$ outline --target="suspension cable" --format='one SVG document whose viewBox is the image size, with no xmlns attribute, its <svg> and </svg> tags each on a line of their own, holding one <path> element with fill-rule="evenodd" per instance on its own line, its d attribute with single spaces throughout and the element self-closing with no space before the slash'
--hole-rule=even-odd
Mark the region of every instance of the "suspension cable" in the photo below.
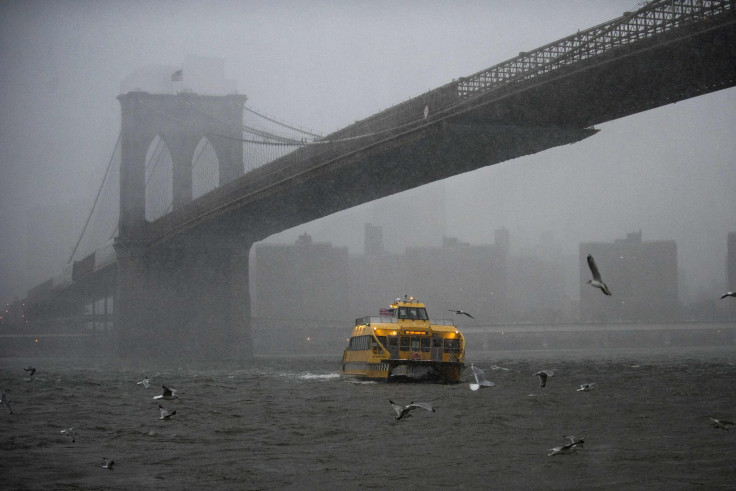
<svg viewBox="0 0 736 491">
<path fill-rule="evenodd" d="M 244 105 L 245 110 L 254 114 L 262 118 L 284 127 L 291 129 L 295 131 L 309 135 L 318 138 L 322 138 L 322 135 L 315 133 L 296 127 L 290 125 L 280 121 L 273 119 L 270 117 L 260 113 Z"/>
<path fill-rule="evenodd" d="M 122 132 L 120 132 L 112 154 L 108 164 L 106 170 L 90 211 L 76 244 L 67 262 L 67 264 L 71 263 L 84 235 L 96 207 L 104 185 L 110 170 L 121 141 Z"/>
</svg>

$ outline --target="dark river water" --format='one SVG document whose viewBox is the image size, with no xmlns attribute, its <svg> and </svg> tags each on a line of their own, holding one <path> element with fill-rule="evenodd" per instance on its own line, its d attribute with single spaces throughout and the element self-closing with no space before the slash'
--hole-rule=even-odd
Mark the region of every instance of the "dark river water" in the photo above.
<svg viewBox="0 0 736 491">
<path fill-rule="evenodd" d="M 529 351 L 468 353 L 468 361 L 481 368 L 496 386 L 472 392 L 466 382 L 456 385 L 362 383 L 339 378 L 339 356 L 261 358 L 216 366 L 190 366 L 183 360 L 176 366 L 150 365 L 124 368 L 104 360 L 0 359 L 0 387 L 8 391 L 14 414 L 0 406 L 0 488 L 5 489 L 506 489 L 736 489 L 736 432 L 713 429 L 708 417 L 736 420 L 736 351 L 735 347 L 698 349 L 583 351 Z M 415 410 L 412 417 L 396 422 L 388 400 L 403 404 L 415 401 L 432 403 L 437 412 Z M 169 422 L 159 420 L 158 400 L 162 383 L 179 390 L 180 400 L 161 402 L 176 413 Z M 563 434 L 585 439 L 585 447 L 572 454 L 547 457 L 547 449 L 564 444 Z M 555 375 L 542 390 L 534 371 L 554 369 Z M 31 380 L 22 368 L 30 363 L 39 369 Z M 135 383 L 147 375 L 153 380 L 150 390 Z M 577 392 L 580 383 L 596 383 L 591 392 Z M 74 426 L 76 443 L 59 432 Z M 114 470 L 103 469 L 103 456 L 115 460 Z"/>
</svg>

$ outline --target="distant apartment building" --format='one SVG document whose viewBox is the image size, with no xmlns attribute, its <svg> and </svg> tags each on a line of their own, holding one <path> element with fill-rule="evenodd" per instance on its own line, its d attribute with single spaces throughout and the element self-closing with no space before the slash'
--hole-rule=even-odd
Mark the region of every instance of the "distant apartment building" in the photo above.
<svg viewBox="0 0 736 491">
<path fill-rule="evenodd" d="M 348 247 L 334 247 L 328 243 L 314 243 L 310 235 L 304 234 L 293 244 L 267 244 L 257 245 L 255 249 L 255 271 L 254 294 L 252 300 L 252 310 L 255 323 L 261 327 L 275 326 L 282 327 L 295 325 L 299 326 L 320 321 L 331 321 L 338 317 L 337 312 L 343 312 L 348 303 Z"/>
<path fill-rule="evenodd" d="M 499 243 L 492 245 L 472 245 L 450 237 L 444 237 L 442 247 L 410 247 L 406 249 L 405 258 L 406 281 L 410 282 L 411 292 L 406 292 L 426 302 L 430 310 L 430 315 L 438 317 L 447 316 L 447 309 L 461 309 L 472 313 L 476 318 L 488 322 L 496 322 L 504 318 L 508 312 L 507 283 L 507 249 L 502 234 L 497 236 Z"/>
<path fill-rule="evenodd" d="M 637 233 L 628 233 L 626 239 L 618 239 L 611 243 L 581 243 L 579 247 L 580 286 L 580 314 L 582 322 L 635 321 L 665 321 L 679 318 L 678 277 L 677 250 L 675 240 L 642 242 L 642 232 Z M 594 257 L 603 280 L 612 292 L 612 296 L 606 296 L 601 291 L 585 283 L 592 277 L 587 264 L 588 253 Z"/>
<path fill-rule="evenodd" d="M 410 294 L 407 289 L 404 259 L 403 255 L 393 254 L 386 251 L 383 238 L 383 227 L 365 223 L 364 255 L 351 255 L 349 259 L 349 310 L 353 313 L 355 318 L 367 315 L 377 315 L 380 308 L 388 308 L 391 301 L 404 294 Z"/>
</svg>

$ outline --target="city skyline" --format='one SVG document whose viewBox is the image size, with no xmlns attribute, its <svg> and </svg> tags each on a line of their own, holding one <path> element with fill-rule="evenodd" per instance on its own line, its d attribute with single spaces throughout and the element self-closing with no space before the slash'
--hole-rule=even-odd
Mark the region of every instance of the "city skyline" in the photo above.
<svg viewBox="0 0 736 491">
<path fill-rule="evenodd" d="M 292 244 L 258 244 L 251 259 L 259 273 L 252 284 L 255 307 L 264 291 L 278 291 L 281 285 L 309 284 L 311 288 L 332 290 L 334 282 L 344 285 L 334 293 L 335 303 L 347 303 L 351 310 L 370 309 L 372 304 L 380 305 L 402 293 L 428 299 L 444 308 L 454 303 L 463 302 L 462 308 L 478 313 L 487 322 L 526 322 L 677 321 L 687 319 L 728 315 L 728 305 L 715 298 L 707 299 L 707 311 L 703 312 L 703 301 L 682 299 L 683 281 L 677 258 L 676 241 L 648 241 L 642 231 L 633 232 L 609 242 L 581 243 L 573 255 L 542 242 L 537 250 L 516 251 L 513 246 L 513 235 L 506 229 L 496 230 L 494 243 L 473 245 L 453 237 L 444 237 L 440 246 L 409 246 L 401 253 L 386 251 L 380 242 L 382 228 L 366 222 L 364 239 L 370 254 L 350 252 L 346 246 L 336 246 L 304 233 Z M 307 246 L 319 245 L 321 258 L 331 250 L 340 251 L 341 261 L 350 263 L 350 267 L 345 266 L 339 282 L 310 281 L 309 275 L 314 266 L 308 259 Z M 607 297 L 585 283 L 591 276 L 585 257 L 592 253 L 615 295 Z M 289 301 L 298 306 L 302 300 L 298 291 L 289 290 Z M 257 318 L 270 309 L 263 304 L 255 308 Z M 293 259 L 284 259 L 291 254 L 300 258 L 301 272 Z M 351 301 L 345 301 L 346 281 L 349 286 Z M 324 306 L 310 304 L 310 309 L 320 311 Z M 265 283 L 259 285 L 258 278 L 266 278 Z M 271 271 L 263 264 L 273 264 Z M 278 264 L 289 264 L 287 270 Z M 289 310 L 301 310 L 292 306 Z"/>
</svg>

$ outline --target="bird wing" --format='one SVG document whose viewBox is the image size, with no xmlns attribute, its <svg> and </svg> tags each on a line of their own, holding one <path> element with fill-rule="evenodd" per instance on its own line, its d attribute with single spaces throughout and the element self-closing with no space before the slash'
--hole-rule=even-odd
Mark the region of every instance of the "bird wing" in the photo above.
<svg viewBox="0 0 736 491">
<path fill-rule="evenodd" d="M 461 312 L 465 315 L 473 319 L 475 319 L 472 315 L 466 312 Z"/>
<path fill-rule="evenodd" d="M 406 407 L 409 409 L 423 408 L 424 409 L 433 412 L 435 412 L 435 410 L 430 404 L 421 402 L 412 402 Z"/>
<path fill-rule="evenodd" d="M 471 364 L 471 369 L 472 369 L 476 379 L 477 385 L 480 385 L 488 387 L 496 386 L 494 383 L 487 380 L 483 371 Z"/>
<path fill-rule="evenodd" d="M 594 279 L 599 282 L 601 281 L 601 277 L 594 259 L 590 253 L 587 257 L 587 261 L 592 274 Z"/>
<path fill-rule="evenodd" d="M 400 416 L 403 408 L 391 400 L 389 400 L 390 404 L 397 414 L 397 416 Z"/>
<path fill-rule="evenodd" d="M 477 384 L 479 385 L 481 380 L 483 379 L 483 371 L 473 365 L 470 366 L 472 370 Z"/>
</svg>

